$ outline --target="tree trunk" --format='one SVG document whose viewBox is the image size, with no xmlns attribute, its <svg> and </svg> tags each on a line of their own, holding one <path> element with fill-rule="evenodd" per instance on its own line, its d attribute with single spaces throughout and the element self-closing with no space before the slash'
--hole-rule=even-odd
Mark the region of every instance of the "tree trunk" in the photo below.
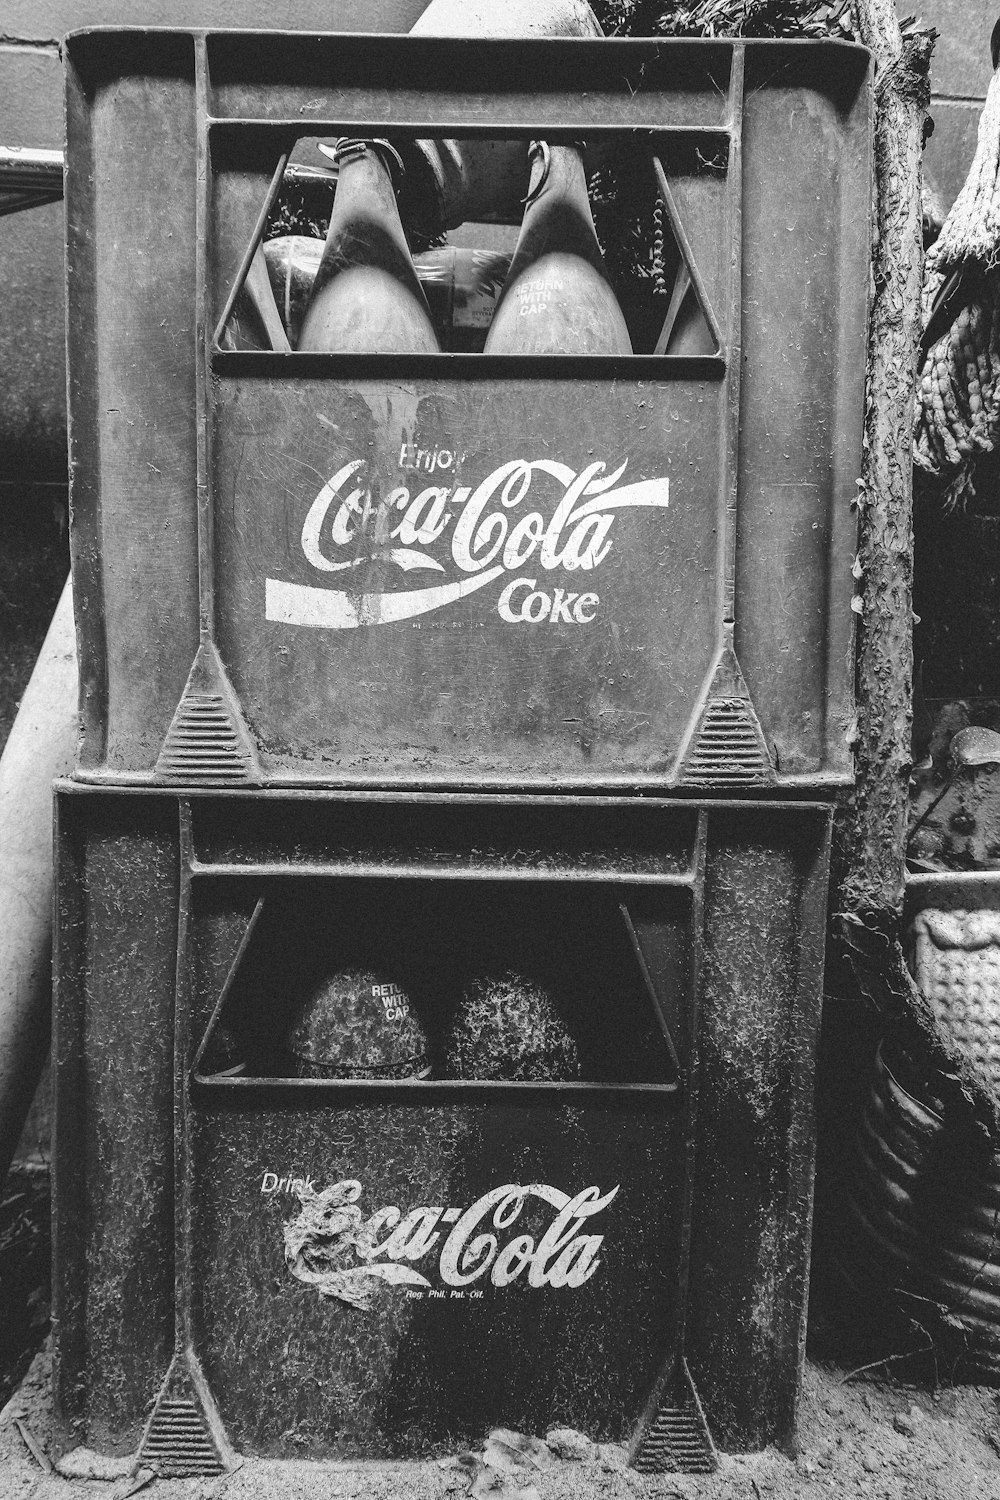
<svg viewBox="0 0 1000 1500">
<path fill-rule="evenodd" d="M 930 44 L 924 36 L 903 42 L 892 0 L 856 0 L 861 37 L 875 56 L 876 243 L 873 258 L 874 292 L 869 339 L 863 472 L 859 488 L 861 597 L 857 663 L 858 730 L 856 803 L 848 834 L 848 871 L 843 893 L 844 906 L 851 915 L 898 918 L 902 909 L 910 753 L 912 646 L 912 468 L 910 454 L 921 318 L 922 239 L 920 197 L 920 160 L 927 99 Z"/>
<path fill-rule="evenodd" d="M 902 37 L 892 0 L 856 0 L 860 33 L 876 60 L 874 289 L 869 336 L 863 469 L 858 491 L 860 595 L 857 659 L 856 793 L 845 827 L 845 865 L 836 926 L 862 990 L 904 1033 L 915 1027 L 936 1059 L 959 1077 L 985 1124 L 1000 1133 L 1000 1107 L 968 1067 L 962 1054 L 948 1046 L 906 965 L 901 939 L 907 832 L 910 759 L 912 654 L 912 435 L 921 317 L 922 243 L 920 180 L 923 133 L 929 94 L 928 71 L 934 33 Z"/>
</svg>

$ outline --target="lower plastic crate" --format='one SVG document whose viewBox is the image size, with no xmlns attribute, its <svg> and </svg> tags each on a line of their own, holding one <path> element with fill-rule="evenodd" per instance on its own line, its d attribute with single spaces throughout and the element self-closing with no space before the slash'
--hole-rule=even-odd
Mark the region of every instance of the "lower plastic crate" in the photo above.
<svg viewBox="0 0 1000 1500">
<path fill-rule="evenodd" d="M 58 798 L 56 1269 L 58 1415 L 90 1446 L 142 1454 L 166 1472 L 212 1472 L 241 1452 L 285 1459 L 442 1453 L 476 1441 L 496 1424 L 536 1433 L 568 1424 L 604 1441 L 628 1441 L 636 1467 L 690 1466 L 693 1449 L 752 1448 L 792 1435 L 799 1374 L 812 1183 L 812 1075 L 822 964 L 830 811 L 820 805 L 450 797 L 113 794 L 63 785 Z M 283 1042 L 303 989 L 323 966 L 383 967 L 390 1006 L 403 990 L 429 1041 L 431 1077 L 417 1081 L 293 1076 Z M 558 1082 L 449 1076 L 448 1028 L 472 975 L 530 972 L 564 1022 L 579 1067 Z"/>
</svg>

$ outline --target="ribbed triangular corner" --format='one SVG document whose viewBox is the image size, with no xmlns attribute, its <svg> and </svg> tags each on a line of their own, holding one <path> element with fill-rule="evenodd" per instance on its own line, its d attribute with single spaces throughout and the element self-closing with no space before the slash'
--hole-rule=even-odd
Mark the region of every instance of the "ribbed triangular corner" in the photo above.
<svg viewBox="0 0 1000 1500">
<path fill-rule="evenodd" d="M 231 1466 L 231 1457 L 218 1414 L 203 1378 L 188 1355 L 177 1355 L 174 1360 L 156 1402 L 137 1454 L 134 1469 L 149 1467 L 162 1477 L 184 1477 L 219 1474 Z"/>
<path fill-rule="evenodd" d="M 719 653 L 701 709 L 682 755 L 678 784 L 683 787 L 710 790 L 771 785 L 776 778 L 762 732 L 736 658 L 731 648 L 727 646 Z"/>
<path fill-rule="evenodd" d="M 214 646 L 206 641 L 199 649 L 184 692 L 173 717 L 157 762 L 155 773 L 157 779 L 174 784 L 223 786 L 259 783 L 260 773 L 254 748 L 237 700 Z"/>
<path fill-rule="evenodd" d="M 670 1382 L 660 1403 L 647 1412 L 630 1446 L 629 1463 L 639 1473 L 678 1473 L 709 1474 L 718 1468 L 718 1455 L 692 1378 L 685 1362 L 681 1360 L 677 1379 Z"/>
</svg>

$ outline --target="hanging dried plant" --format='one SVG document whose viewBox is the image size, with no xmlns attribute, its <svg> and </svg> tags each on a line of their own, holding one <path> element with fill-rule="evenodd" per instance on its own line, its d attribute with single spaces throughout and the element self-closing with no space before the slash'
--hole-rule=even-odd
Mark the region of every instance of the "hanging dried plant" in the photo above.
<svg viewBox="0 0 1000 1500">
<path fill-rule="evenodd" d="M 664 0 L 597 0 L 593 6 L 606 32 L 612 35 L 664 35 L 706 37 L 778 37 L 856 39 L 852 0 L 696 0 L 692 3 L 664 4 Z"/>
</svg>

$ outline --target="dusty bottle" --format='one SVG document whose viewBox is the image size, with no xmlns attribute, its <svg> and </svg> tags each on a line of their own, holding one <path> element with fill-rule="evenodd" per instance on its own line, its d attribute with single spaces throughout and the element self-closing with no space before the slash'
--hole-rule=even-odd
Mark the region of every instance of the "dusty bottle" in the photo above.
<svg viewBox="0 0 1000 1500">
<path fill-rule="evenodd" d="M 574 144 L 531 142 L 532 167 L 527 205 L 511 268 L 486 341 L 486 354 L 567 354 L 600 355 L 632 354 L 632 347 L 625 319 L 609 282 L 591 214 L 581 151 Z"/>
<path fill-rule="evenodd" d="M 299 337 L 298 350 L 315 352 L 414 353 L 437 352 L 439 347 L 426 300 L 418 282 L 398 212 L 391 173 L 401 165 L 398 155 L 387 141 L 346 138 L 337 142 L 338 185 L 323 255 Z"/>
<path fill-rule="evenodd" d="M 574 1080 L 581 1073 L 577 1045 L 544 985 L 532 976 L 510 968 L 486 970 L 472 978 L 463 991 L 460 1003 L 443 1043 L 445 1077 L 469 1080 L 552 1081 Z"/>
<path fill-rule="evenodd" d="M 427 1037 L 403 987 L 387 974 L 367 969 L 340 969 L 328 975 L 311 988 L 295 1012 L 285 1040 L 285 1057 L 292 1077 L 320 1078 L 423 1079 L 429 1074 Z"/>
</svg>

